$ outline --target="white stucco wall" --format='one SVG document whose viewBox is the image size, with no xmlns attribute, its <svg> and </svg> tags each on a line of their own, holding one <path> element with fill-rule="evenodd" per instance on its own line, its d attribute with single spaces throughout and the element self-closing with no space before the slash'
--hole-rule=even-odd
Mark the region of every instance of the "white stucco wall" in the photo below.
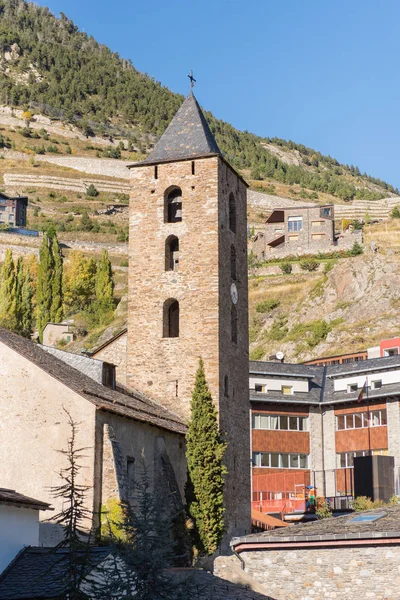
<svg viewBox="0 0 400 600">
<path fill-rule="evenodd" d="M 400 382 L 400 369 L 394 369 L 396 370 L 368 373 L 368 386 L 371 386 L 372 382 L 376 380 L 382 380 L 382 386 L 389 384 Z M 348 385 L 357 383 L 359 389 L 362 388 L 366 380 L 366 372 L 358 375 L 351 375 L 342 378 L 334 379 L 334 391 L 346 391 Z M 354 395 L 357 392 L 353 392 Z"/>
<path fill-rule="evenodd" d="M 283 378 L 277 377 L 275 378 L 266 376 L 258 375 L 251 375 L 249 380 L 250 390 L 254 390 L 255 384 L 260 384 L 266 386 L 266 391 L 281 391 L 282 386 L 293 386 L 293 393 L 305 393 L 309 392 L 309 380 L 307 379 L 303 380 L 295 378 Z"/>
<path fill-rule="evenodd" d="M 1 574 L 4 570 L 22 548 L 29 545 L 37 546 L 39 541 L 39 511 L 31 509 L 14 507 L 0 504 L 0 572 Z"/>
<path fill-rule="evenodd" d="M 9 488 L 52 505 L 57 513 L 61 507 L 61 500 L 53 497 L 51 488 L 60 484 L 60 469 L 67 466 L 66 458 L 58 451 L 65 450 L 71 433 L 67 415 L 64 409 L 68 410 L 79 429 L 76 442 L 78 448 L 85 448 L 81 462 L 81 483 L 90 487 L 87 493 L 87 505 L 90 510 L 93 505 L 92 492 L 94 460 L 94 444 L 95 406 L 13 350 L 0 342 L 0 376 L 1 382 L 0 401 L 0 482 L 2 487 Z M 49 538 L 49 526 L 44 526 L 46 539 L 40 539 L 40 543 L 49 544 L 59 543 L 57 538 Z M 47 519 L 52 513 L 41 513 L 40 519 Z"/>
</svg>

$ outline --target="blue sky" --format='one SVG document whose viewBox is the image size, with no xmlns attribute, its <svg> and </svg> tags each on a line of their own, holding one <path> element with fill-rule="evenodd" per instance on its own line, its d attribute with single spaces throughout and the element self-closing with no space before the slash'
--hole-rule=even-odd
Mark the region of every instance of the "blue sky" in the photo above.
<svg viewBox="0 0 400 600">
<path fill-rule="evenodd" d="M 400 82 L 398 28 L 400 20 L 400 2 L 395 0 L 242 0 L 118 0 L 38 0 L 37 4 L 48 7 L 57 15 L 61 10 L 82 29 L 126 58 L 131 58 L 137 69 L 148 74 L 174 91 L 186 94 L 188 90 L 187 72 L 192 68 L 197 81 L 195 93 L 202 106 L 238 128 L 266 136 L 276 136 L 304 144 L 337 158 L 340 162 L 357 165 L 360 169 L 400 187 L 398 140 L 400 136 L 399 107 Z"/>
</svg>

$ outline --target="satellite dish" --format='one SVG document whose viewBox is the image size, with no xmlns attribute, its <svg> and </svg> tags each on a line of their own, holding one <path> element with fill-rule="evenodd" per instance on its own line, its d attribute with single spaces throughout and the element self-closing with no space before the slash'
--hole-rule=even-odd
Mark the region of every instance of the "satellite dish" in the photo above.
<svg viewBox="0 0 400 600">
<path fill-rule="evenodd" d="M 276 354 L 276 358 L 279 360 L 283 360 L 284 358 L 284 353 L 282 351 L 278 351 Z"/>
</svg>

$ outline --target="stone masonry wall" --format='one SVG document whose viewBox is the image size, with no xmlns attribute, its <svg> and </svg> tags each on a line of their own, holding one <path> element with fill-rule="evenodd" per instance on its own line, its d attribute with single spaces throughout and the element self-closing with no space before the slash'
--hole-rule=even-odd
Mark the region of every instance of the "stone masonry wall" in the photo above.
<svg viewBox="0 0 400 600">
<path fill-rule="evenodd" d="M 226 482 L 226 510 L 227 538 L 248 530 L 250 522 L 250 475 L 248 373 L 246 201 L 245 185 L 219 157 L 194 160 L 196 173 L 192 175 L 191 160 L 159 165 L 156 179 L 154 166 L 144 166 L 132 169 L 132 190 L 130 206 L 130 227 L 127 384 L 147 394 L 187 419 L 190 413 L 190 400 L 199 359 L 203 358 L 207 381 L 219 412 L 220 424 L 230 443 L 226 455 L 229 473 Z M 235 244 L 237 257 L 238 319 L 238 343 L 234 348 L 230 338 L 231 324 L 231 278 L 230 261 L 231 243 Z M 164 192 L 174 185 L 182 189 L 182 222 L 164 223 Z M 179 338 L 163 337 L 163 304 L 168 299 L 178 299 L 180 312 Z M 171 234 L 179 238 L 179 271 L 165 271 L 165 241 Z M 237 234 L 229 231 L 229 195 L 232 191 L 235 195 L 237 207 Z M 225 375 L 228 379 L 228 389 L 225 397 Z"/>
<path fill-rule="evenodd" d="M 106 361 L 116 366 L 116 381 L 126 386 L 126 364 L 127 342 L 128 334 L 125 333 L 99 351 L 93 353 L 93 358 Z"/>
<path fill-rule="evenodd" d="M 246 572 L 266 588 L 268 594 L 276 600 L 326 600 L 330 599 L 343 600 L 398 600 L 400 585 L 400 546 L 378 546 L 317 548 L 313 549 L 265 550 L 242 552 L 241 557 L 245 560 Z M 215 575 L 224 575 L 223 564 L 215 569 Z"/>
</svg>

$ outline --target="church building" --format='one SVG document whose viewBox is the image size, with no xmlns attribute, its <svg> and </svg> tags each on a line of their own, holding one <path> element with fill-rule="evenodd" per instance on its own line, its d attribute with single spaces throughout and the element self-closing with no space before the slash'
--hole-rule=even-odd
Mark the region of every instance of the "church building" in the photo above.
<svg viewBox="0 0 400 600">
<path fill-rule="evenodd" d="M 100 508 L 110 499 L 129 499 L 143 452 L 152 482 L 167 486 L 177 500 L 177 509 L 183 506 L 186 476 L 185 435 L 190 414 L 190 402 L 199 360 L 203 358 L 206 376 L 218 413 L 220 427 L 228 444 L 225 459 L 227 470 L 224 500 L 226 533 L 224 548 L 232 537 L 246 535 L 250 528 L 250 410 L 248 380 L 248 330 L 246 184 L 223 157 L 192 92 L 186 99 L 149 157 L 131 166 L 128 332 L 121 332 L 113 344 L 127 349 L 118 367 L 124 376 L 123 387 L 116 386 L 112 361 L 98 354 L 90 358 L 39 345 L 5 330 L 0 330 L 0 373 L 3 384 L 0 399 L 0 485 L 53 504 L 56 513 L 61 509 L 61 500 L 52 497 L 51 488 L 60 484 L 59 472 L 66 466 L 61 450 L 65 450 L 70 431 L 68 424 L 70 417 L 79 425 L 78 445 L 83 448 L 83 483 L 88 486 L 88 508 L 93 511 L 91 528 L 98 529 Z M 51 525 L 42 523 L 40 543 L 50 545 L 59 541 L 58 533 Z"/>
<path fill-rule="evenodd" d="M 204 362 L 206 377 L 218 411 L 220 427 L 228 442 L 225 460 L 228 471 L 225 488 L 225 498 L 227 537 L 249 529 L 250 465 L 248 363 L 248 300 L 246 183 L 225 160 L 212 134 L 194 95 L 190 93 L 149 157 L 142 162 L 131 165 L 131 187 L 129 245 L 129 291 L 127 356 L 126 371 L 127 385 L 149 395 L 162 405 L 186 419 L 190 418 L 190 401 L 200 357 Z"/>
</svg>

